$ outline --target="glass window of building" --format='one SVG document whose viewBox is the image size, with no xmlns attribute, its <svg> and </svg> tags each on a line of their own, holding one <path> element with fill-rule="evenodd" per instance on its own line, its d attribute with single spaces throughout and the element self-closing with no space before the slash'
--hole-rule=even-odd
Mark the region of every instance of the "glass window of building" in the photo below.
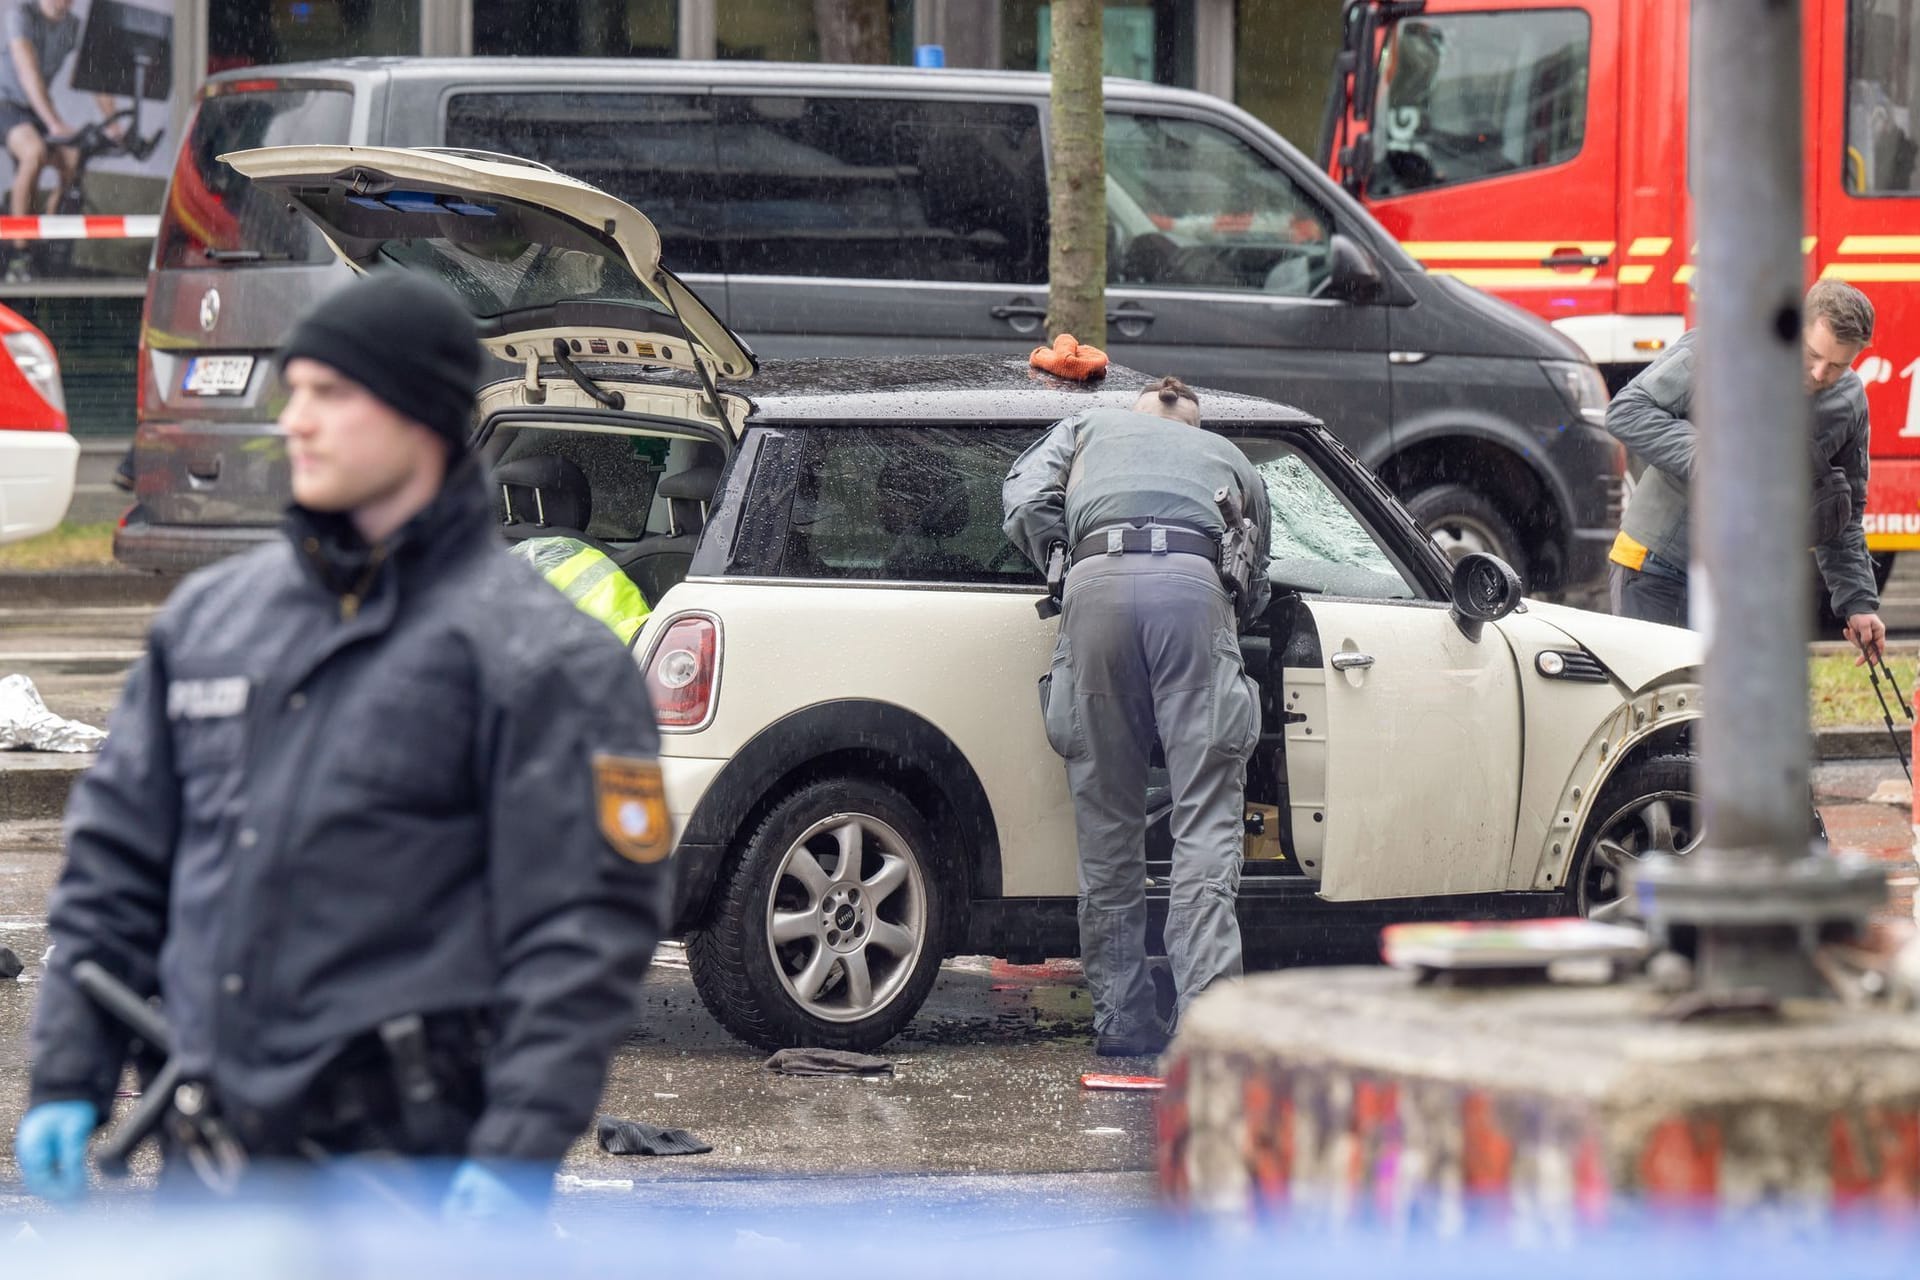
<svg viewBox="0 0 1920 1280">
<path fill-rule="evenodd" d="M 1371 133 L 1374 156 L 1368 191 L 1377 196 L 1465 183 L 1570 161 L 1582 150 L 1586 120 L 1590 25 L 1586 14 L 1573 10 L 1407 18 L 1394 25 L 1381 54 L 1380 84 Z"/>
<path fill-rule="evenodd" d="M 1234 54 L 1234 100 L 1309 155 L 1315 151 L 1331 85 L 1329 70 L 1342 42 L 1342 5 L 1301 5 L 1295 0 L 1240 0 L 1236 7 Z"/>
<path fill-rule="evenodd" d="M 912 0 L 748 0 L 724 0 L 716 6 L 717 54 L 722 59 L 883 64 L 909 61 L 912 26 Z"/>
<path fill-rule="evenodd" d="M 208 0 L 208 71 L 212 73 L 243 66 L 359 56 L 417 54 L 420 49 L 420 0 L 225 0 Z"/>
<path fill-rule="evenodd" d="M 1103 9 L 1103 62 L 1106 75 L 1193 87 L 1195 61 L 1193 4 L 1170 0 L 1108 0 Z M 1001 0 L 1001 65 L 1007 69 L 1047 71 L 1050 67 L 1051 5 L 1043 0 Z"/>
<path fill-rule="evenodd" d="M 473 50 L 476 55 L 505 56 L 675 57 L 677 50 L 677 0 L 473 0 Z"/>
<path fill-rule="evenodd" d="M 1920 145 L 1920 123 L 1913 117 L 1920 80 L 1920 4 L 1913 0 L 1852 0 L 1848 13 L 1845 190 L 1854 195 L 1910 195 L 1920 190 Z"/>
<path fill-rule="evenodd" d="M 1285 296 L 1310 296 L 1327 279 L 1332 218 L 1284 173 L 1239 138 L 1213 126 L 1182 118 L 1109 113 L 1105 124 L 1111 284 L 1262 292 Z"/>
</svg>

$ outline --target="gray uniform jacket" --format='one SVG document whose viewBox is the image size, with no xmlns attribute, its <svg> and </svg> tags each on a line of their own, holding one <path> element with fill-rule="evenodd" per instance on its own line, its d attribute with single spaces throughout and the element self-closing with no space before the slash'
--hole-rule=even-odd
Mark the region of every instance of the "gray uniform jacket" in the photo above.
<svg viewBox="0 0 1920 1280">
<path fill-rule="evenodd" d="M 1037 566 L 1044 567 L 1053 543 L 1072 545 L 1101 527 L 1141 520 L 1172 520 L 1219 538 L 1226 528 L 1212 494 L 1229 485 L 1238 489 L 1245 513 L 1256 529 L 1257 559 L 1251 617 L 1264 610 L 1272 592 L 1267 575 L 1271 532 L 1269 500 L 1264 481 L 1242 450 L 1216 434 L 1152 415 L 1102 407 L 1058 422 L 1018 458 L 1003 485 L 1004 532 Z"/>
<path fill-rule="evenodd" d="M 75 789 L 66 817 L 67 862 L 50 907 L 53 952 L 33 1029 L 32 1100 L 90 1099 L 106 1116 L 127 1050 L 126 1038 L 73 984 L 72 965 L 90 958 L 165 1005 L 176 1053 L 191 1074 L 213 1082 L 244 1143 L 257 1147 L 286 1134 L 308 1089 L 346 1042 L 401 1014 L 482 1010 L 491 1028 L 483 1069 L 485 1100 L 468 1155 L 556 1161 L 591 1119 L 613 1049 L 632 1027 L 639 982 L 667 920 L 667 842 L 618 854 L 598 791 L 603 768 L 657 756 L 658 737 L 641 675 L 620 643 L 499 546 L 487 494 L 471 465 L 374 560 L 341 518 L 294 513 L 288 539 L 195 574 L 173 592 L 127 685 L 99 760 Z"/>
<path fill-rule="evenodd" d="M 1688 489 L 1696 457 L 1696 431 L 1690 420 L 1697 354 L 1694 331 L 1688 331 L 1612 400 L 1605 419 L 1608 430 L 1648 465 L 1622 518 L 1622 531 L 1663 560 L 1683 570 L 1689 563 Z M 1814 455 L 1845 471 L 1852 493 L 1852 515 L 1839 535 L 1815 549 L 1817 563 L 1829 590 L 1833 611 L 1842 618 L 1879 609 L 1878 593 L 1863 526 L 1869 467 L 1869 422 L 1864 386 L 1851 370 L 1814 400 Z"/>
</svg>

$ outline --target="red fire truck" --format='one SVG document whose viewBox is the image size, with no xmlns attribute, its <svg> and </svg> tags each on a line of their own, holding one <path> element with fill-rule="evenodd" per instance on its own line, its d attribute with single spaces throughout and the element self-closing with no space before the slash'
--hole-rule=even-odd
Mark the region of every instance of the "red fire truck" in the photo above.
<svg viewBox="0 0 1920 1280">
<path fill-rule="evenodd" d="M 1693 264 L 1688 154 L 1690 5 L 1684 0 L 1348 0 L 1345 35 L 1321 141 L 1322 161 L 1422 263 L 1513 301 L 1556 325 L 1583 347 L 1617 389 L 1691 323 Z M 1877 307 L 1876 339 L 1857 367 L 1868 388 L 1873 434 L 1867 533 L 1875 553 L 1920 549 L 1920 0 L 1804 0 L 1805 234 L 1808 276 L 1844 279 L 1864 289 Z"/>
</svg>

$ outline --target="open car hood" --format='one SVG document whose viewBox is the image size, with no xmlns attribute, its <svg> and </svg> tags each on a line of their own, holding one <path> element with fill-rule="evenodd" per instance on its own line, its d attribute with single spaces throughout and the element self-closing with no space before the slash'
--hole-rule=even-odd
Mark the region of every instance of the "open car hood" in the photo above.
<svg viewBox="0 0 1920 1280">
<path fill-rule="evenodd" d="M 495 355 L 536 368 L 560 340 L 577 359 L 694 369 L 696 355 L 712 377 L 747 378 L 757 365 L 751 351 L 688 287 L 661 265 L 659 232 L 643 214 L 606 193 L 538 164 L 508 157 L 441 149 L 312 145 L 263 148 L 224 154 L 220 159 L 254 182 L 274 191 L 317 225 L 339 256 L 361 272 L 391 265 L 428 274 L 453 290 L 474 311 L 486 347 Z"/>
</svg>

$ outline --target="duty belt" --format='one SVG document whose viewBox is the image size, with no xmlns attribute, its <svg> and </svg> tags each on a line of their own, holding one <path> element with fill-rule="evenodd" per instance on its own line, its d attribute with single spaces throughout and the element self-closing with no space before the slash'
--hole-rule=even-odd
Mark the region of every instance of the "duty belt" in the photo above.
<svg viewBox="0 0 1920 1280">
<path fill-rule="evenodd" d="M 1070 558 L 1072 565 L 1101 555 L 1142 554 L 1183 554 L 1200 556 L 1217 565 L 1219 554 L 1218 542 L 1210 536 L 1194 531 L 1157 525 L 1142 527 L 1116 525 L 1095 531 L 1082 538 L 1074 548 Z"/>
</svg>

